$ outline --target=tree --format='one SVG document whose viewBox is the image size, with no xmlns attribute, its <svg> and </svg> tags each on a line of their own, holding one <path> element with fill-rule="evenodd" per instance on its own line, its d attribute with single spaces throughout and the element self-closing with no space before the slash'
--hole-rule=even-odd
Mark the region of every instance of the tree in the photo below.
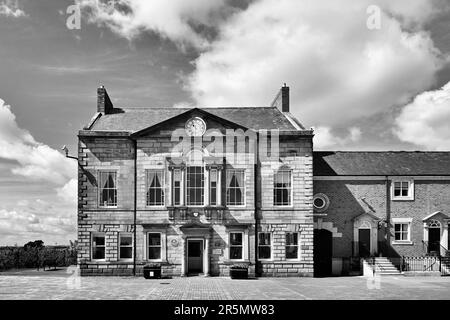
<svg viewBox="0 0 450 320">
<path fill-rule="evenodd" d="M 37 240 L 33 241 L 30 241 L 24 245 L 25 250 L 26 249 L 31 248 L 40 248 L 44 247 L 44 242 L 41 240 Z"/>
</svg>

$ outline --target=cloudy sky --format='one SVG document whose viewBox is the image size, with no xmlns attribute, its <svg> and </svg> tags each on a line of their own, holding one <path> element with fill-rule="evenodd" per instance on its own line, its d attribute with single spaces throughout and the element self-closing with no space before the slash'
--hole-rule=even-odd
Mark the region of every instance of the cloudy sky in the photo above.
<svg viewBox="0 0 450 320">
<path fill-rule="evenodd" d="M 326 150 L 450 150 L 450 2 L 446 0 L 258 0 L 122 0 L 110 1 L 82 0 L 78 2 L 81 14 L 78 27 L 74 0 L 0 0 L 0 245 L 23 244 L 29 240 L 42 239 L 46 244 L 65 243 L 76 238 L 76 163 L 61 156 L 60 147 L 67 144 L 72 153 L 76 153 L 76 133 L 96 112 L 96 88 L 103 83 L 106 87 L 116 107 L 171 107 L 175 105 L 208 106 L 267 106 L 283 82 L 291 87 L 291 111 L 306 127 L 315 127 L 315 148 Z"/>
</svg>

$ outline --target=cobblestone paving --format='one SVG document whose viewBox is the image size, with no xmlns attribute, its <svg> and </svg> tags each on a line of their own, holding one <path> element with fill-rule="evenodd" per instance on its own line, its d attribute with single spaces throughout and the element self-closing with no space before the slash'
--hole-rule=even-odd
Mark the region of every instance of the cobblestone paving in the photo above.
<svg viewBox="0 0 450 320">
<path fill-rule="evenodd" d="M 143 278 L 123 277 L 76 277 L 62 270 L 55 272 L 18 272 L 0 273 L 0 299 L 106 299 L 195 300 L 199 299 L 212 300 L 223 299 L 227 300 L 268 299 L 295 300 L 308 299 L 450 299 L 450 277 L 381 277 L 379 282 L 362 277 L 310 278 L 264 278 L 244 280 L 233 280 L 222 277 L 195 277 L 147 280 Z"/>
</svg>

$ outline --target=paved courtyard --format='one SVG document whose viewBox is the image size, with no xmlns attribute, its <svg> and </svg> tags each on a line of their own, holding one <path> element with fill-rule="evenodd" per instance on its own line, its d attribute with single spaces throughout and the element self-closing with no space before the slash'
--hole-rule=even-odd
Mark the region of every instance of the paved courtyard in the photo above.
<svg viewBox="0 0 450 320">
<path fill-rule="evenodd" d="M 230 300 L 263 299 L 393 299 L 450 299 L 450 277 L 414 277 L 392 276 L 375 279 L 359 277 L 307 278 L 262 278 L 251 280 L 233 280 L 223 277 L 195 277 L 147 280 L 143 278 L 123 277 L 76 277 L 71 269 L 63 269 L 56 271 L 35 271 L 37 270 L 0 272 L 0 299 L 153 299 L 184 299 L 189 300 L 204 299 L 208 300 L 223 299 Z"/>
</svg>

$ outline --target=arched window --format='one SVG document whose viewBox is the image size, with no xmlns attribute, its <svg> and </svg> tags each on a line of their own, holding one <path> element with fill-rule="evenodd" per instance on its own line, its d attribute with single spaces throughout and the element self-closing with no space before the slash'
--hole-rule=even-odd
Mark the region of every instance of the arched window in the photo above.
<svg viewBox="0 0 450 320">
<path fill-rule="evenodd" d="M 164 200 L 165 196 L 164 191 L 164 170 L 147 170 L 147 206 L 164 206 Z"/>
<path fill-rule="evenodd" d="M 440 228 L 441 226 L 440 222 L 437 220 L 431 219 L 433 220 L 429 220 L 427 224 L 429 228 Z"/>
<path fill-rule="evenodd" d="M 244 195 L 245 171 L 241 169 L 227 169 L 226 173 L 227 193 L 226 191 L 227 201 L 227 205 L 235 206 L 244 205 Z"/>
</svg>

